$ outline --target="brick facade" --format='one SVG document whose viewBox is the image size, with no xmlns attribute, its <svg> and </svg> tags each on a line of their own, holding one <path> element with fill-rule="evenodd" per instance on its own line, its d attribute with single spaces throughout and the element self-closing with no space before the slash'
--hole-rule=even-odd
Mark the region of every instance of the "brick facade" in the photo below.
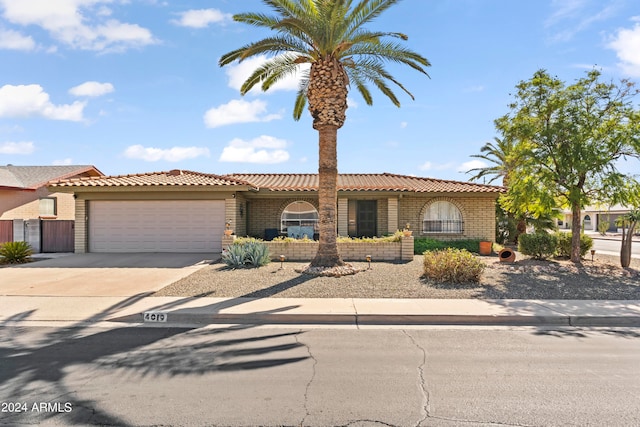
<svg viewBox="0 0 640 427">
<path fill-rule="evenodd" d="M 405 227 L 408 222 L 415 237 L 431 237 L 442 240 L 449 240 L 473 238 L 493 241 L 495 234 L 495 210 L 496 194 L 476 194 L 446 195 L 438 194 L 436 195 L 392 197 L 366 198 L 377 200 L 377 227 L 379 236 L 390 234 Z M 238 203 L 245 203 L 246 219 L 242 224 L 243 228 L 246 224 L 246 233 L 240 233 L 241 227 L 237 227 L 237 234 L 263 238 L 266 229 L 280 229 L 281 214 L 287 205 L 297 200 L 307 201 L 318 209 L 317 199 L 310 197 L 264 198 L 255 197 Z M 423 233 L 422 222 L 428 206 L 435 201 L 447 201 L 454 204 L 461 212 L 464 223 L 464 232 L 460 234 L 428 233 Z M 348 199 L 353 200 L 357 198 L 338 198 L 338 234 L 347 235 L 347 221 L 350 216 L 344 209 L 349 209 Z"/>
<path fill-rule="evenodd" d="M 365 261 L 367 254 L 371 256 L 372 261 L 409 261 L 413 260 L 414 254 L 414 238 L 411 236 L 407 237 L 402 237 L 402 242 L 366 243 L 338 243 L 338 249 L 342 258 L 346 261 Z M 264 242 L 269 249 L 269 253 L 271 260 L 275 262 L 279 261 L 280 255 L 284 255 L 286 261 L 311 261 L 316 255 L 318 248 L 318 242 L 309 241 L 305 242 L 274 242 Z M 222 247 L 225 248 L 232 244 L 237 236 L 222 236 Z"/>
</svg>

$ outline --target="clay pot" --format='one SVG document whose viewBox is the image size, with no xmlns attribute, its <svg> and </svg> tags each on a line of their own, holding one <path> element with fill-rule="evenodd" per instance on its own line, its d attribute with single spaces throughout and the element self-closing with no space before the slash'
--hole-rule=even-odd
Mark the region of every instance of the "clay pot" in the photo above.
<svg viewBox="0 0 640 427">
<path fill-rule="evenodd" d="M 511 249 L 507 248 L 503 248 L 499 253 L 499 260 L 502 262 L 508 262 L 510 263 L 515 261 L 516 256 L 515 252 Z"/>
<path fill-rule="evenodd" d="M 481 241 L 479 244 L 479 251 L 480 255 L 490 255 L 492 251 L 492 242 L 488 241 Z"/>
</svg>

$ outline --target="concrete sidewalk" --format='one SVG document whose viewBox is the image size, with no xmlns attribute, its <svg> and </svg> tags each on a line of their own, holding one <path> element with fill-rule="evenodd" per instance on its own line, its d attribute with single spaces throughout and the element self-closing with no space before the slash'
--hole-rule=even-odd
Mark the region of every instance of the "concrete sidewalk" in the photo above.
<svg viewBox="0 0 640 427">
<path fill-rule="evenodd" d="M 273 298 L 254 299 L 244 298 L 202 298 L 150 297 L 147 293 L 130 297 L 72 297 L 6 296 L 0 297 L 0 325 L 28 322 L 61 322 L 84 324 L 108 321 L 135 326 L 163 326 L 223 324 L 349 325 L 355 327 L 370 325 L 503 325 L 526 326 L 640 326 L 640 301 L 578 300 L 489 300 L 376 299 L 307 299 Z"/>
</svg>

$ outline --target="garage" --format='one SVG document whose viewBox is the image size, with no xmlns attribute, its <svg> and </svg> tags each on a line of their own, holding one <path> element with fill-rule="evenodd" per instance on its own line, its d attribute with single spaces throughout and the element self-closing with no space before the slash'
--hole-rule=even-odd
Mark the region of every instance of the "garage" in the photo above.
<svg viewBox="0 0 640 427">
<path fill-rule="evenodd" d="M 103 200 L 101 201 L 90 201 L 88 207 L 88 248 L 90 252 L 210 252 L 221 253 L 221 240 L 225 223 L 225 200 L 133 200 L 125 201 Z"/>
</svg>

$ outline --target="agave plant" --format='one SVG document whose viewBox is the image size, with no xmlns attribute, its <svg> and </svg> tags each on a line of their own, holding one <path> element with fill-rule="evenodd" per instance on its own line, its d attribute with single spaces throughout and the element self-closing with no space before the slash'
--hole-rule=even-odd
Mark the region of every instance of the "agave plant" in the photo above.
<svg viewBox="0 0 640 427">
<path fill-rule="evenodd" d="M 33 253 L 31 246 L 26 242 L 20 241 L 14 242 L 8 242 L 0 245 L 0 262 L 13 264 L 20 263 L 24 263 L 30 261 L 30 258 Z"/>
</svg>

